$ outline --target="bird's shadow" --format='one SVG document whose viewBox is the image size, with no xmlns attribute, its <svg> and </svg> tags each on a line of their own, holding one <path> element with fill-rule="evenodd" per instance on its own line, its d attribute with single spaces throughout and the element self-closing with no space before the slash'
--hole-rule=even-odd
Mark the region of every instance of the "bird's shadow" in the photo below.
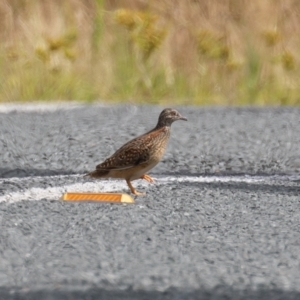
<svg viewBox="0 0 300 300">
<path fill-rule="evenodd" d="M 178 184 L 192 187 L 196 189 L 211 189 L 232 190 L 248 192 L 262 192 L 270 194 L 290 195 L 294 196 L 298 196 L 300 193 L 300 186 L 287 186 L 280 184 L 249 183 L 241 182 L 212 182 L 208 183 L 194 182 L 179 182 Z"/>
<path fill-rule="evenodd" d="M 0 168 L 0 178 L 9 178 L 16 177 L 21 178 L 33 176 L 45 176 L 64 175 L 68 175 L 77 174 L 77 172 L 71 170 L 59 169 L 41 169 L 31 168 L 33 169 L 25 168 Z"/>
</svg>

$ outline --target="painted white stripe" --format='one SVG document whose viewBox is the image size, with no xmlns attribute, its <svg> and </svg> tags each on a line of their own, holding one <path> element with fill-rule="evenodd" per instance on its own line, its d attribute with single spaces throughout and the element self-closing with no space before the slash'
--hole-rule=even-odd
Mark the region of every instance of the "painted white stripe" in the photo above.
<svg viewBox="0 0 300 300">
<path fill-rule="evenodd" d="M 78 183 L 66 185 L 58 187 L 51 187 L 43 189 L 44 188 L 32 188 L 22 191 L 18 192 L 14 192 L 8 193 L 0 197 L 0 202 L 6 202 L 11 203 L 18 202 L 24 200 L 32 200 L 32 201 L 44 199 L 59 200 L 63 193 L 68 192 L 94 192 L 105 191 L 109 192 L 120 191 L 121 183 L 122 182 L 109 182 L 109 181 L 104 184 L 99 182 L 95 183 L 87 182 L 89 183 Z M 125 185 L 121 188 L 126 188 Z"/>
<path fill-rule="evenodd" d="M 43 181 L 47 180 L 50 184 L 53 179 L 55 182 L 62 181 L 67 178 L 75 182 L 73 183 L 55 187 L 41 188 L 35 187 L 16 192 L 11 192 L 0 196 L 0 202 L 5 202 L 12 203 L 24 200 L 30 200 L 34 201 L 44 199 L 48 199 L 59 200 L 63 193 L 72 191 L 75 192 L 128 192 L 128 188 L 124 180 L 99 180 L 84 182 L 81 175 L 59 175 L 61 176 L 38 177 L 34 177 L 34 181 L 38 183 L 39 178 Z M 229 182 L 255 184 L 260 183 L 273 185 L 274 181 L 299 180 L 300 176 L 284 176 L 276 175 L 274 176 L 177 176 L 170 176 L 155 178 L 155 184 L 163 184 L 175 182 L 207 183 L 218 182 L 226 183 Z M 17 178 L 1 179 L 0 184 L 4 181 L 6 182 L 17 183 L 21 185 L 23 180 L 28 182 L 29 178 Z M 148 184 L 147 182 L 140 180 L 139 181 L 135 181 L 134 186 L 138 186 L 146 189 Z"/>
<path fill-rule="evenodd" d="M 171 182 L 175 181 L 178 182 L 196 182 L 203 183 L 222 182 L 224 183 L 229 182 L 238 182 L 251 183 L 255 183 L 259 182 L 266 181 L 266 177 L 246 177 L 238 176 L 240 177 L 230 176 L 194 176 L 196 177 L 190 176 L 182 176 L 178 177 L 171 177 L 161 178 L 160 181 L 164 181 Z"/>
<path fill-rule="evenodd" d="M 23 103 L 11 103 L 1 104 L 0 107 L 0 113 L 9 113 L 13 111 L 24 112 L 51 112 L 59 110 L 67 110 L 79 108 L 89 105 L 81 102 L 71 101 L 69 102 L 61 102 L 45 103 L 41 102 L 29 103 L 21 104 Z M 99 106 L 101 107 L 108 106 L 103 103 L 94 103 L 93 106 Z"/>
<path fill-rule="evenodd" d="M 40 179 L 44 181 L 46 180 L 51 184 L 51 179 L 55 179 L 55 183 L 61 180 L 63 183 L 64 178 L 73 179 L 74 183 L 54 187 L 42 188 L 34 187 L 20 191 L 7 193 L 1 196 L 0 197 L 0 202 L 6 202 L 11 203 L 18 202 L 24 200 L 29 200 L 33 201 L 45 199 L 59 200 L 63 193 L 68 192 L 123 192 L 128 192 L 128 188 L 124 180 L 97 180 L 90 182 L 83 182 L 82 175 L 67 175 L 65 176 L 34 177 L 35 181 L 38 185 L 38 180 Z M 0 186 L 3 181 L 7 183 L 17 183 L 22 186 L 22 181 L 28 181 L 28 177 L 26 178 L 18 178 L 14 178 L 4 179 L 0 180 Z M 139 182 L 139 186 L 146 186 L 147 183 Z"/>
</svg>

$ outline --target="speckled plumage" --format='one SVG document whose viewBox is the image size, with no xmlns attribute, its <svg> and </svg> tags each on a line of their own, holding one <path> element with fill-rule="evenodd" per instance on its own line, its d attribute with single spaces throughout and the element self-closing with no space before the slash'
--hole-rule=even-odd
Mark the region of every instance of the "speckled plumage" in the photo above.
<svg viewBox="0 0 300 300">
<path fill-rule="evenodd" d="M 158 122 L 155 128 L 148 132 L 131 140 L 125 144 L 110 157 L 100 164 L 96 166 L 96 170 L 87 174 L 89 176 L 96 178 L 121 178 L 125 179 L 132 193 L 138 195 L 141 194 L 133 188 L 130 181 L 141 178 L 153 183 L 153 179 L 145 173 L 154 167 L 161 159 L 165 151 L 170 135 L 170 128 L 172 123 L 177 120 L 187 120 L 183 117 L 174 109 L 168 108 L 162 111 L 159 117 Z"/>
</svg>

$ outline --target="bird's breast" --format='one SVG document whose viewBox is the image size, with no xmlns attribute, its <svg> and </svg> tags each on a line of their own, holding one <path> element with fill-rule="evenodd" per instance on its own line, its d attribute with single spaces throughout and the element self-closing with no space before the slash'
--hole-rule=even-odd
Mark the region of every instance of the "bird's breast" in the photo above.
<svg viewBox="0 0 300 300">
<path fill-rule="evenodd" d="M 170 135 L 170 131 L 168 127 L 163 127 L 165 128 L 162 128 L 159 134 L 154 137 L 153 142 L 152 153 L 151 158 L 152 156 L 153 161 L 159 162 L 161 159 L 166 149 L 167 145 Z"/>
</svg>

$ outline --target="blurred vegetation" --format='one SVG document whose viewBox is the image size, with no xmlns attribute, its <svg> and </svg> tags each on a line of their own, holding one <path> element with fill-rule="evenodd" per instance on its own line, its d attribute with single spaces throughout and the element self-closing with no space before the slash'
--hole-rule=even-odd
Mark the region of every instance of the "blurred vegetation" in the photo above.
<svg viewBox="0 0 300 300">
<path fill-rule="evenodd" d="M 28 0 L 1 0 L 0 8 L 0 101 L 67 100 L 77 100 L 92 101 L 96 100 L 186 104 L 233 105 L 300 105 L 300 17 L 300 1 L 290 0 L 218 0 L 214 1 L 196 0 L 175 1 L 171 0 L 121 0 L 117 1 L 101 0 L 54 0 L 50 1 Z"/>
</svg>

